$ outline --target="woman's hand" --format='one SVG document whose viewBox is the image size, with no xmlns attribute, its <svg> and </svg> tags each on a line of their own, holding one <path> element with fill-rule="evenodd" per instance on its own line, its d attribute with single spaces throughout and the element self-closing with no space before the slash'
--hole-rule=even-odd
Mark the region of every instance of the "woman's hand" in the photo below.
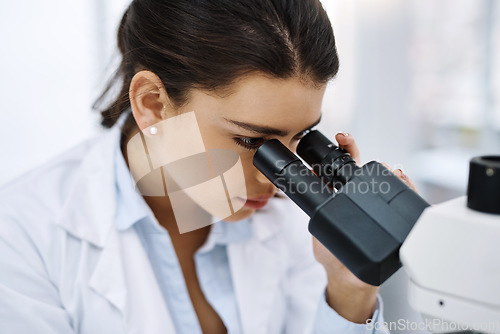
<svg viewBox="0 0 500 334">
<path fill-rule="evenodd" d="M 351 322 L 364 323 L 371 318 L 375 307 L 377 293 L 380 288 L 367 284 L 360 280 L 346 267 L 325 247 L 313 236 L 313 247 L 316 260 L 322 264 L 326 270 L 328 281 L 327 292 L 328 304 L 340 315 Z M 359 150 L 353 137 L 344 133 L 340 133 L 335 136 L 339 146 L 349 152 L 358 165 L 361 165 Z M 415 187 L 411 180 L 403 173 L 401 169 L 397 169 L 392 172 L 406 183 L 410 187 L 416 191 Z M 387 164 L 383 164 L 390 170 L 392 170 Z"/>
</svg>

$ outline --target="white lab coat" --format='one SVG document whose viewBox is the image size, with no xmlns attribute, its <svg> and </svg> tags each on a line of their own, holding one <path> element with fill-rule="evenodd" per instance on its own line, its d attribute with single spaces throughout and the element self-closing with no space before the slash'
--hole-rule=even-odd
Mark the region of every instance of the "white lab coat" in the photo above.
<svg viewBox="0 0 500 334">
<path fill-rule="evenodd" d="M 119 141 L 119 127 L 115 128 L 64 153 L 55 159 L 10 183 L 0 191 L 0 333 L 30 334 L 101 333 L 112 334 L 131 333 L 140 334 L 175 333 L 173 324 L 146 253 L 134 228 L 120 232 L 115 227 L 115 204 L 114 153 Z M 313 259 L 311 237 L 307 230 L 307 218 L 290 200 L 273 200 L 267 207 L 254 215 L 252 224 L 255 236 L 250 240 L 228 245 L 228 256 L 244 333 L 251 334 L 278 333 L 282 332 L 304 334 L 312 331 L 315 312 L 326 285 L 324 269 Z"/>
</svg>

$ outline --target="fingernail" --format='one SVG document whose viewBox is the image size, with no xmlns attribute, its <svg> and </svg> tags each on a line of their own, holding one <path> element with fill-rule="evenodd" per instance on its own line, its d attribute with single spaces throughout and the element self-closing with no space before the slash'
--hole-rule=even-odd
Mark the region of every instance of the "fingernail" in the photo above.
<svg viewBox="0 0 500 334">
<path fill-rule="evenodd" d="M 349 135 L 349 133 L 345 132 L 340 132 L 339 134 L 343 135 L 344 137 L 348 137 Z"/>
<path fill-rule="evenodd" d="M 401 178 L 406 180 L 407 179 L 407 175 L 401 170 Z"/>
</svg>

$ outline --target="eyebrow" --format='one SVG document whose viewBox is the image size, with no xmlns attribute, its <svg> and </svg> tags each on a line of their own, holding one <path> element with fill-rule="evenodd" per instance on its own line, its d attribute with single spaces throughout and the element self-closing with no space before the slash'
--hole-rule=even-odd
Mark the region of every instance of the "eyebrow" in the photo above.
<svg viewBox="0 0 500 334">
<path fill-rule="evenodd" d="M 290 131 L 282 130 L 266 126 L 253 124 L 249 123 L 232 120 L 225 118 L 225 120 L 242 128 L 259 134 L 268 135 L 282 136 L 283 137 L 288 135 Z M 300 131 L 297 135 L 309 130 L 321 122 L 321 115 L 320 118 L 312 124 L 304 129 L 305 130 Z"/>
</svg>

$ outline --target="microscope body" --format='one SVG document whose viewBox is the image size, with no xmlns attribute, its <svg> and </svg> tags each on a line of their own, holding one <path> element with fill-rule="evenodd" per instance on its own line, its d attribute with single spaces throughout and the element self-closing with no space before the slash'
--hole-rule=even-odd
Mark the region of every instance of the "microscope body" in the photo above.
<svg viewBox="0 0 500 334">
<path fill-rule="evenodd" d="M 438 333 L 465 330 L 484 333 L 500 333 L 500 267 L 500 156 L 480 156 L 470 159 L 467 195 L 427 208 L 416 223 L 400 250 L 400 256 L 409 277 L 409 303 L 433 325 L 432 331 Z"/>
<path fill-rule="evenodd" d="M 466 204 L 468 198 L 464 196 L 427 208 L 424 212 L 402 246 L 400 252 L 401 260 L 409 277 L 408 296 L 410 304 L 427 318 L 429 323 L 434 324 L 433 332 L 456 332 L 460 329 L 475 330 L 484 333 L 500 333 L 500 290 L 498 286 L 500 282 L 500 215 L 472 210 Z"/>
<path fill-rule="evenodd" d="M 355 168 L 354 172 L 345 170 L 354 166 L 346 165 L 339 173 L 350 173 L 349 182 L 344 185 L 312 215 L 309 225 L 309 231 L 360 279 L 369 284 L 379 285 L 397 271 L 401 266 L 399 259 L 399 249 L 421 213 L 429 204 L 426 202 L 382 164 L 372 161 L 359 168 Z"/>
</svg>

